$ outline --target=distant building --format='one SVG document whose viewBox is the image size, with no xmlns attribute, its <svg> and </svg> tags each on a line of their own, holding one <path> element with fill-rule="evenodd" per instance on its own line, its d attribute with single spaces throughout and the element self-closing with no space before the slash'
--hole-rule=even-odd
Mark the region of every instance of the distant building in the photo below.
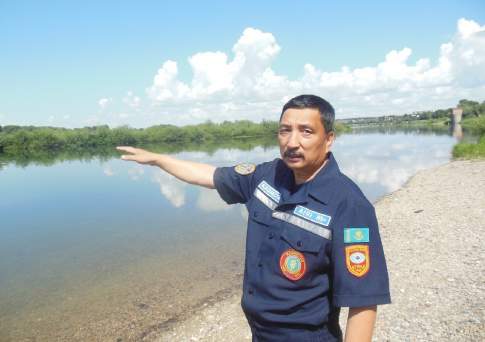
<svg viewBox="0 0 485 342">
<path fill-rule="evenodd" d="M 461 122 L 463 111 L 463 109 L 459 107 L 457 107 L 452 109 L 452 123 L 453 125 L 458 124 Z"/>
</svg>

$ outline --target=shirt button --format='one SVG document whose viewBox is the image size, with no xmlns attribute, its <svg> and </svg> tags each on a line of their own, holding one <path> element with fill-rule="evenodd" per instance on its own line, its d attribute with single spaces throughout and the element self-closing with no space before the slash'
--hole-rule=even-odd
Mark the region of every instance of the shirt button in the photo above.
<svg viewBox="0 0 485 342">
<path fill-rule="evenodd" d="M 256 218 L 258 217 L 258 212 L 254 212 L 253 216 Z"/>
<path fill-rule="evenodd" d="M 297 245 L 298 247 L 302 247 L 303 244 L 302 241 L 297 241 Z"/>
<path fill-rule="evenodd" d="M 249 289 L 248 292 L 251 296 L 253 294 L 253 290 L 251 289 Z"/>
<path fill-rule="evenodd" d="M 274 237 L 274 233 L 272 232 L 271 231 L 268 235 L 268 238 L 271 239 Z"/>
<path fill-rule="evenodd" d="M 262 267 L 262 263 L 258 263 L 258 267 Z"/>
</svg>

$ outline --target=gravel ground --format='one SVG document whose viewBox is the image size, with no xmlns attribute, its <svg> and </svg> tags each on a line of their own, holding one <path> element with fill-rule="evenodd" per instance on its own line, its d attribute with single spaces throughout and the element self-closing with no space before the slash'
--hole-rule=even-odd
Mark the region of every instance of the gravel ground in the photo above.
<svg viewBox="0 0 485 342">
<path fill-rule="evenodd" d="M 401 189 L 379 200 L 376 206 L 380 229 L 390 273 L 392 304 L 379 307 L 374 341 L 485 341 L 485 274 L 483 266 L 485 243 L 481 238 L 485 231 L 485 161 L 455 161 L 433 169 L 419 172 Z M 156 336 L 150 335 L 148 340 L 157 341 L 247 341 L 251 339 L 250 332 L 240 307 L 240 293 L 229 295 L 221 301 L 208 303 L 187 319 L 175 323 Z M 344 330 L 346 313 L 343 309 L 341 322 Z"/>
</svg>

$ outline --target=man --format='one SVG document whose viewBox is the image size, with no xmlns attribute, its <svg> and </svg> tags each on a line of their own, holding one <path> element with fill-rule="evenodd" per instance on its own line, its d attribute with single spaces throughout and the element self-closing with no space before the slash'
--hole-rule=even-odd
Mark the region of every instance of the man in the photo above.
<svg viewBox="0 0 485 342">
<path fill-rule="evenodd" d="M 278 136 L 281 158 L 258 165 L 240 164 L 234 167 L 216 167 L 173 158 L 130 147 L 118 147 L 119 151 L 129 152 L 121 158 L 158 166 L 169 173 L 186 182 L 215 189 L 227 203 L 244 203 L 249 211 L 242 305 L 253 335 L 253 341 L 338 341 L 343 338 L 338 321 L 340 307 L 350 307 L 344 341 L 371 341 L 376 314 L 376 305 L 390 303 L 388 276 L 374 208 L 351 180 L 341 173 L 330 149 L 335 137 L 333 127 L 335 114 L 332 106 L 322 98 L 312 95 L 301 95 L 290 100 L 283 108 L 280 119 Z"/>
</svg>

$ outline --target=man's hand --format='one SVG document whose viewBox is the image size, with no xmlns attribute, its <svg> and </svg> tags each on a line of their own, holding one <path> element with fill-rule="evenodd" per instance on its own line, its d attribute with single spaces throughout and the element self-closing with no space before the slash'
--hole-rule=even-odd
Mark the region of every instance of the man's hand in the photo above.
<svg viewBox="0 0 485 342">
<path fill-rule="evenodd" d="M 119 146 L 115 148 L 119 151 L 130 153 L 125 155 L 125 154 L 121 156 L 121 159 L 129 161 L 134 161 L 138 163 L 143 164 L 156 165 L 157 157 L 159 155 L 142 149 L 128 146 Z"/>
<path fill-rule="evenodd" d="M 191 184 L 198 185 L 213 189 L 215 187 L 213 179 L 214 175 L 215 167 L 207 164 L 193 162 L 180 160 L 169 156 L 168 155 L 158 154 L 141 149 L 128 146 L 118 146 L 116 150 L 128 153 L 121 156 L 122 160 L 133 161 L 142 164 L 154 165 L 159 167 L 165 171 L 183 181 Z"/>
</svg>

